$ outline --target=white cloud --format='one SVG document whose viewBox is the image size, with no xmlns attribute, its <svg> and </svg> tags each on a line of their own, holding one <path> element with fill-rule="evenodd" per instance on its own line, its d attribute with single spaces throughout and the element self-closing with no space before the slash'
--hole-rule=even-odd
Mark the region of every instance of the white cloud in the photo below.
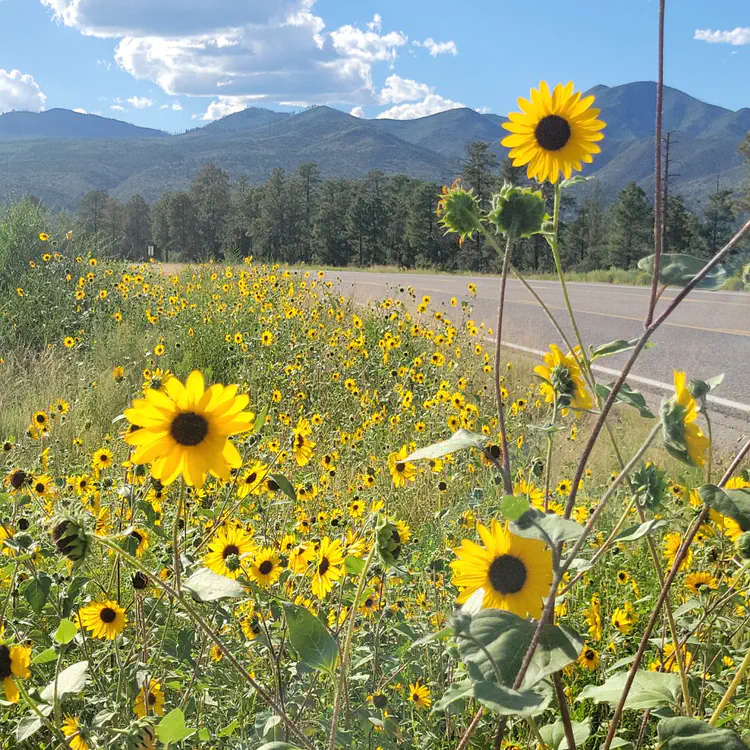
<svg viewBox="0 0 750 750">
<path fill-rule="evenodd" d="M 128 103 L 136 109 L 143 109 L 152 107 L 154 103 L 153 100 L 147 97 L 140 97 L 134 96 L 126 100 Z"/>
<path fill-rule="evenodd" d="M 172 103 L 171 109 L 174 111 L 178 112 L 183 110 L 183 109 L 182 105 L 178 102 L 173 104 Z"/>
<path fill-rule="evenodd" d="M 206 111 L 201 115 L 192 115 L 192 119 L 200 119 L 206 121 L 214 121 L 243 110 L 252 104 L 252 98 L 242 97 L 219 97 L 219 99 L 211 102 Z"/>
<path fill-rule="evenodd" d="M 377 119 L 389 119 L 406 120 L 429 116 L 443 111 L 460 108 L 466 106 L 436 94 L 430 94 L 421 101 L 414 103 L 397 105 L 377 115 Z"/>
<path fill-rule="evenodd" d="M 392 62 L 396 60 L 398 48 L 405 46 L 409 38 L 401 32 L 393 32 L 383 35 L 378 31 L 364 31 L 351 25 L 344 25 L 330 34 L 334 47 L 341 55 L 358 59 L 369 63 L 376 62 Z"/>
<path fill-rule="evenodd" d="M 402 102 L 418 100 L 428 96 L 432 93 L 432 89 L 425 84 L 409 79 L 405 79 L 395 74 L 390 76 L 386 79 L 385 84 L 378 97 L 380 104 L 397 104 Z"/>
<path fill-rule="evenodd" d="M 113 105 L 109 108 L 113 111 L 121 112 L 125 112 L 127 111 L 123 106 L 119 105 Z"/>
<path fill-rule="evenodd" d="M 82 108 L 74 108 L 72 111 L 77 113 L 85 115 L 88 114 L 88 111 Z"/>
<path fill-rule="evenodd" d="M 367 24 L 368 29 L 375 32 L 379 34 L 382 30 L 382 16 L 376 13 L 373 17 L 373 20 Z"/>
<path fill-rule="evenodd" d="M 112 65 L 113 64 L 109 61 L 98 59 L 96 65 L 102 67 L 108 71 L 111 69 Z"/>
<path fill-rule="evenodd" d="M 449 54 L 454 56 L 458 55 L 458 49 L 456 43 L 451 40 L 444 42 L 437 42 L 431 38 L 427 38 L 424 42 L 414 41 L 413 43 L 415 46 L 422 47 L 428 50 L 429 54 L 434 57 L 443 54 Z"/>
<path fill-rule="evenodd" d="M 354 107 L 350 112 L 350 115 L 359 118 L 365 118 L 365 116 L 364 109 L 360 106 L 356 106 L 358 107 Z"/>
<path fill-rule="evenodd" d="M 9 71 L 0 68 L 0 113 L 16 110 L 40 111 L 45 108 L 46 97 L 32 75 L 22 73 L 16 69 Z"/>
<path fill-rule="evenodd" d="M 735 46 L 750 45 L 750 27 L 738 27 L 733 30 L 728 31 L 704 29 L 695 30 L 694 39 L 711 43 L 726 43 Z"/>
<path fill-rule="evenodd" d="M 475 111 L 480 114 L 487 114 L 492 112 L 491 108 L 486 106 L 483 106 L 475 108 Z"/>
</svg>

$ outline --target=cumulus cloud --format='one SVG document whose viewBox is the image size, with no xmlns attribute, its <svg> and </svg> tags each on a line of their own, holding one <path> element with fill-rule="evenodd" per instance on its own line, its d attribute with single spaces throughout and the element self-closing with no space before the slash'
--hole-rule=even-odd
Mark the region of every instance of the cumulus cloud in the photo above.
<svg viewBox="0 0 750 750">
<path fill-rule="evenodd" d="M 174 111 L 178 112 L 183 110 L 183 109 L 182 105 L 178 102 L 173 104 L 172 103 L 171 109 Z"/>
<path fill-rule="evenodd" d="M 22 73 L 16 69 L 8 71 L 0 68 L 0 114 L 14 110 L 40 111 L 45 108 L 46 96 L 42 91 L 32 75 Z"/>
<path fill-rule="evenodd" d="M 414 119 L 431 115 L 451 109 L 463 108 L 466 105 L 451 100 L 436 94 L 430 94 L 421 101 L 417 102 L 398 105 L 391 108 L 377 115 L 377 119 L 392 119 L 403 120 Z"/>
<path fill-rule="evenodd" d="M 423 41 L 425 42 L 413 41 L 414 46 L 422 47 L 428 50 L 429 54 L 434 57 L 443 54 L 449 54 L 453 56 L 458 55 L 458 48 L 454 41 L 450 40 L 445 42 L 436 42 L 433 38 L 428 38 Z"/>
<path fill-rule="evenodd" d="M 409 37 L 398 31 L 383 35 L 378 31 L 371 30 L 365 31 L 351 25 L 345 25 L 336 30 L 332 31 L 330 35 L 335 49 L 343 56 L 355 58 L 369 63 L 386 61 L 391 62 L 395 61 L 398 49 L 406 45 Z"/>
<path fill-rule="evenodd" d="M 74 108 L 72 111 L 77 113 L 85 115 L 88 114 L 88 111 L 83 108 Z"/>
<path fill-rule="evenodd" d="M 128 103 L 136 109 L 143 109 L 152 107 L 154 103 L 152 99 L 145 97 L 140 97 L 134 96 L 126 100 Z"/>
<path fill-rule="evenodd" d="M 750 45 L 750 27 L 738 27 L 733 30 L 722 31 L 724 30 L 699 29 L 695 31 L 694 39 L 711 43 L 725 43 L 735 46 Z"/>
<path fill-rule="evenodd" d="M 243 110 L 252 105 L 257 99 L 256 97 L 219 97 L 218 99 L 211 102 L 204 114 L 192 115 L 192 119 L 198 119 L 206 121 L 211 121 L 219 119 Z"/>
<path fill-rule="evenodd" d="M 354 107 L 350 112 L 350 115 L 359 118 L 364 118 L 365 116 L 364 109 L 360 106 L 356 106 L 358 107 Z"/>
<path fill-rule="evenodd" d="M 113 111 L 121 112 L 125 112 L 127 111 L 123 106 L 119 105 L 113 105 L 109 108 Z"/>
<path fill-rule="evenodd" d="M 406 79 L 394 74 L 387 78 L 378 98 L 380 104 L 396 104 L 408 101 L 414 101 L 426 97 L 432 93 L 432 89 L 425 84 L 410 79 Z"/>
</svg>

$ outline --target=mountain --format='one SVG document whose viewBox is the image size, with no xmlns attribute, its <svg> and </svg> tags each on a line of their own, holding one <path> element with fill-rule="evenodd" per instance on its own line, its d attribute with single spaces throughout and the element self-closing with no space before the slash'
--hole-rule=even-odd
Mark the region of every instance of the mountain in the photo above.
<svg viewBox="0 0 750 750">
<path fill-rule="evenodd" d="M 122 200 L 138 192 L 151 202 L 166 190 L 185 189 L 202 164 L 211 160 L 237 178 L 244 175 L 253 183 L 263 182 L 275 166 L 291 171 L 305 161 L 316 161 L 323 177 L 360 178 L 373 169 L 447 183 L 459 174 L 467 143 L 478 139 L 488 142 L 501 160 L 508 152 L 501 145 L 504 117 L 463 108 L 413 120 L 361 119 L 323 105 L 293 114 L 252 107 L 181 135 L 171 135 L 105 118 L 60 110 L 39 113 L 13 112 L 0 116 L 0 200 L 32 193 L 57 208 L 74 208 L 85 192 L 103 188 Z M 740 187 L 747 172 L 737 146 L 750 128 L 750 108 L 732 111 L 699 101 L 676 89 L 664 89 L 664 132 L 672 131 L 673 190 L 698 208 L 715 187 L 718 174 L 723 187 Z M 605 199 L 612 200 L 627 182 L 634 179 L 652 195 L 654 187 L 653 131 L 655 116 L 655 83 L 637 82 L 614 87 L 598 86 L 592 90 L 607 126 L 601 152 L 586 172 L 595 176 Z"/>
<path fill-rule="evenodd" d="M 41 138 L 87 140 L 118 140 L 168 137 L 163 131 L 140 127 L 114 119 L 62 109 L 51 109 L 40 113 L 19 111 L 9 112 L 0 116 L 0 141 L 23 139 L 28 140 Z"/>
</svg>

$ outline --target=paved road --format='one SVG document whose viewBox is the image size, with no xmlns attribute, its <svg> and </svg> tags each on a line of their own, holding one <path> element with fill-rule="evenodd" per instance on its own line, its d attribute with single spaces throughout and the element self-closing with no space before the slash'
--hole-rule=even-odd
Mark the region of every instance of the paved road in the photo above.
<svg viewBox="0 0 750 750">
<path fill-rule="evenodd" d="M 654 348 L 644 351 L 632 372 L 631 381 L 656 391 L 672 381 L 672 368 L 685 369 L 689 377 L 706 378 L 725 373 L 725 381 L 716 392 L 717 399 L 730 402 L 721 404 L 723 410 L 732 413 L 747 427 L 750 423 L 750 293 L 694 291 L 653 336 Z M 467 298 L 467 283 L 474 282 L 477 287 L 477 296 L 473 301 L 474 319 L 495 329 L 499 278 L 419 274 L 328 271 L 327 278 L 336 282 L 343 293 L 354 294 L 357 300 L 379 299 L 412 285 L 418 297 L 430 295 L 433 309 L 450 308 L 449 301 L 452 296 Z M 569 291 L 583 339 L 588 344 L 598 345 L 616 339 L 631 339 L 641 336 L 649 292 L 646 288 L 594 284 L 570 283 Z M 550 342 L 560 343 L 556 331 L 529 292 L 516 279 L 508 279 L 503 341 L 519 349 L 546 350 Z M 574 342 L 559 283 L 550 281 L 532 281 L 531 285 L 553 312 L 570 338 Z M 600 367 L 618 370 L 627 359 L 627 353 L 599 360 Z M 676 296 L 674 290 L 666 290 L 658 304 L 657 314 Z M 601 378 L 605 383 L 610 373 L 602 372 Z"/>
</svg>

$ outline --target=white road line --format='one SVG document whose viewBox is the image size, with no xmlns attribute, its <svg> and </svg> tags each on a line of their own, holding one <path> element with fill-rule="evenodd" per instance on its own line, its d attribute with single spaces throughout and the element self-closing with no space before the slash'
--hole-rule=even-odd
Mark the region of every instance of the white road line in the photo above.
<svg viewBox="0 0 750 750">
<path fill-rule="evenodd" d="M 709 394 L 707 398 L 710 402 L 750 415 L 750 405 L 726 399 Z M 674 385 L 665 383 L 648 378 L 630 374 L 627 380 L 635 382 L 670 393 L 674 391 Z M 521 345 L 503 341 L 502 346 L 512 349 L 540 356 L 544 356 L 547 352 Z M 616 377 L 620 377 L 621 371 L 593 364 L 591 369 Z M 496 343 L 496 339 L 490 337 L 486 337 L 487 340 Z"/>
</svg>

